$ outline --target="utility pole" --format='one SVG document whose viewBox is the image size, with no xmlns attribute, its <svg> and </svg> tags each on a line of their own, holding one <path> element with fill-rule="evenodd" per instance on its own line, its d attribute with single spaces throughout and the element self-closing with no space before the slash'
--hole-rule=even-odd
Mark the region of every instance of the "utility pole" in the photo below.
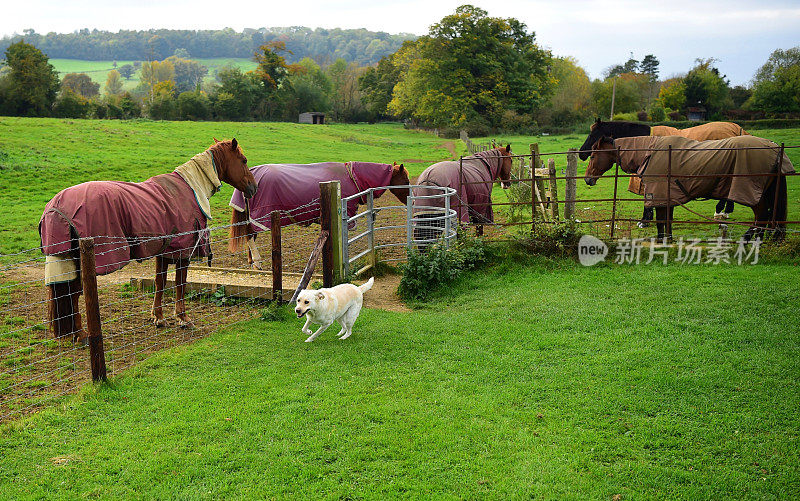
<svg viewBox="0 0 800 501">
<path fill-rule="evenodd" d="M 612 95 L 611 108 L 609 120 L 613 120 L 614 110 L 615 101 L 616 81 L 617 77 L 615 76 L 613 80 L 612 91 Z"/>
</svg>

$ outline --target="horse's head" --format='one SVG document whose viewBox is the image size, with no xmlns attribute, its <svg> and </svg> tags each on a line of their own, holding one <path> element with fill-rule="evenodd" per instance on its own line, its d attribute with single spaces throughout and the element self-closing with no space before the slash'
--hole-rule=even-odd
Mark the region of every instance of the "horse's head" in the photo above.
<svg viewBox="0 0 800 501">
<path fill-rule="evenodd" d="M 399 164 L 393 163 L 390 185 L 395 186 L 405 186 L 410 185 L 410 180 L 409 175 L 403 164 Z M 406 204 L 409 193 L 409 188 L 391 188 L 388 190 L 393 193 L 402 204 Z"/>
<path fill-rule="evenodd" d="M 509 143 L 505 148 L 501 147 L 497 148 L 501 155 L 501 163 L 498 175 L 501 181 L 501 187 L 504 189 L 508 189 L 511 185 L 510 180 L 513 163 L 513 159 L 511 155 L 511 147 Z"/>
<path fill-rule="evenodd" d="M 606 136 L 602 136 L 595 142 L 591 148 L 591 154 L 589 164 L 586 170 L 585 179 L 586 184 L 590 186 L 594 186 L 601 175 L 608 171 L 617 160 L 617 152 L 612 138 Z"/>
<path fill-rule="evenodd" d="M 605 135 L 610 135 L 600 118 L 597 118 L 590 128 L 590 133 L 580 149 L 579 154 L 579 158 L 584 161 L 589 157 L 594 144 Z"/>
<path fill-rule="evenodd" d="M 220 180 L 230 185 L 239 190 L 244 194 L 246 198 L 250 198 L 257 192 L 257 184 L 252 173 L 247 166 L 247 160 L 243 153 L 241 148 L 235 138 L 231 140 L 219 141 L 214 138 L 215 144 L 210 147 L 217 167 Z"/>
</svg>

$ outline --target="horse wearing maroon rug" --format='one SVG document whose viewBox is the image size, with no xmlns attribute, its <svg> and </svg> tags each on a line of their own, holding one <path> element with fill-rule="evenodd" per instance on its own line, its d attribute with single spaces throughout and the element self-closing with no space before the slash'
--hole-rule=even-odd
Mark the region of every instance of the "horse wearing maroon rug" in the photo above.
<svg viewBox="0 0 800 501">
<path fill-rule="evenodd" d="M 387 187 L 405 205 L 408 195 L 409 175 L 403 165 L 361 162 L 328 162 L 309 164 L 267 164 L 253 167 L 252 172 L 259 187 L 256 195 L 246 205 L 244 193 L 235 190 L 230 203 L 233 210 L 231 220 L 229 250 L 234 253 L 239 251 L 246 242 L 249 248 L 249 260 L 256 268 L 260 267 L 259 258 L 255 256 L 253 242 L 256 234 L 271 227 L 270 214 L 274 211 L 281 212 L 281 225 L 292 224 L 309 224 L 319 217 L 319 183 L 338 180 L 340 184 L 342 197 L 348 197 L 371 188 Z M 355 216 L 359 204 L 366 204 L 366 197 L 359 197 L 348 201 L 347 212 L 350 217 Z M 378 198 L 383 194 L 385 189 L 374 190 L 373 197 Z"/>
<path fill-rule="evenodd" d="M 169 264 L 176 265 L 176 292 L 175 315 L 180 326 L 192 325 L 185 312 L 184 293 L 189 261 L 191 257 L 210 256 L 210 245 L 206 223 L 210 216 L 209 198 L 218 191 L 222 181 L 243 191 L 249 197 L 255 194 L 257 187 L 237 140 L 216 142 L 208 150 L 195 156 L 171 173 L 155 176 L 141 183 L 106 181 L 91 181 L 62 190 L 47 205 L 39 224 L 42 248 L 46 256 L 45 283 L 48 287 L 50 324 L 56 337 L 73 334 L 73 341 L 83 337 L 77 297 L 82 293 L 79 265 L 78 238 L 93 237 L 95 242 L 97 275 L 104 275 L 122 268 L 132 259 L 139 261 L 156 256 L 155 297 L 152 310 L 152 321 L 157 326 L 163 326 L 162 298 Z"/>
</svg>

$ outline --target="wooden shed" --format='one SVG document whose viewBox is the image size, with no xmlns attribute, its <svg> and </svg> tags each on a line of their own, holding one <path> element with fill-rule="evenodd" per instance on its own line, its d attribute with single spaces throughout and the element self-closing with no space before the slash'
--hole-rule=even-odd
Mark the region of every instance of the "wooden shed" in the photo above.
<svg viewBox="0 0 800 501">
<path fill-rule="evenodd" d="M 325 114 L 320 112 L 307 112 L 299 114 L 299 123 L 312 124 L 324 124 Z"/>
</svg>

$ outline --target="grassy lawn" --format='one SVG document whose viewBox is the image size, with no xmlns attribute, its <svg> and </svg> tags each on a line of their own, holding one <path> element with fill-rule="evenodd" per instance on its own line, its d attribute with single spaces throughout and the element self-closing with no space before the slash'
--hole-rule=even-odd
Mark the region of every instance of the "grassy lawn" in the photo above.
<svg viewBox="0 0 800 501">
<path fill-rule="evenodd" d="M 300 163 L 359 160 L 391 163 L 410 159 L 423 161 L 418 163 L 406 163 L 411 173 L 417 175 L 430 164 L 450 157 L 443 140 L 425 133 L 406 130 L 400 124 L 314 126 L 288 123 L 180 122 L 39 119 L 0 117 L 0 170 L 4 178 L 0 186 L 0 207 L 7 208 L 0 213 L 0 254 L 16 252 L 39 246 L 38 223 L 45 204 L 60 190 L 79 183 L 94 180 L 142 181 L 154 175 L 169 172 L 213 143 L 213 136 L 221 139 L 235 136 L 242 145 L 251 166 L 267 163 Z M 220 192 L 212 200 L 212 214 L 216 215 L 214 223 L 228 222 L 227 207 L 233 189 L 225 184 Z"/>
<path fill-rule="evenodd" d="M 101 94 L 109 73 L 114 68 L 113 61 L 92 61 L 69 59 L 60 59 L 56 58 L 49 60 L 61 77 L 68 73 L 85 73 L 96 83 L 101 84 Z M 244 58 L 191 58 L 208 67 L 208 74 L 204 81 L 211 81 L 215 79 L 215 72 L 227 67 L 237 67 L 244 71 L 255 69 L 256 63 L 250 59 Z M 123 79 L 124 84 L 123 89 L 128 91 L 133 89 L 140 83 L 140 70 L 137 69 L 130 79 Z M 135 62 L 118 60 L 117 68 L 126 64 L 131 64 Z"/>
<path fill-rule="evenodd" d="M 585 269 L 569 261 L 540 261 L 502 265 L 462 279 L 448 297 L 440 297 L 413 314 L 364 310 L 349 341 L 337 342 L 333 327 L 312 344 L 304 344 L 299 321 L 238 323 L 196 344 L 162 353 L 106 385 L 93 386 L 47 410 L 0 428 L 0 498 L 300 498 L 519 498 L 523 497 L 621 499 L 793 498 L 800 490 L 800 338 L 797 331 L 800 272 L 796 266 L 775 264 L 748 266 L 599 266 Z"/>
<path fill-rule="evenodd" d="M 541 153 L 552 153 L 565 152 L 570 148 L 579 149 L 588 135 L 588 130 L 586 135 L 577 134 L 553 136 L 503 136 L 491 138 L 472 138 L 475 142 L 486 143 L 495 138 L 503 144 L 511 143 L 514 154 L 528 154 L 530 143 L 539 143 Z M 619 198 L 638 199 L 634 201 L 619 202 L 617 206 L 617 217 L 630 218 L 641 218 L 643 205 L 640 197 L 627 191 L 628 178 L 620 178 L 617 189 Z M 614 181 L 612 177 L 599 180 L 596 186 L 590 188 L 579 178 L 577 185 L 577 199 L 606 199 L 614 197 Z M 766 138 L 778 144 L 783 143 L 787 146 L 800 146 L 800 129 L 769 129 L 752 131 L 754 135 Z M 788 220 L 800 220 L 800 176 L 788 178 Z M 611 210 L 611 203 L 585 203 L 577 202 L 577 218 L 586 220 L 594 219 L 598 210 L 610 218 Z M 675 225 L 675 235 L 695 236 L 704 235 L 717 236 L 717 225 Z M 693 202 L 688 206 L 693 210 L 708 217 L 712 217 L 717 202 L 714 200 Z M 732 220 L 742 222 L 750 222 L 754 219 L 752 210 L 736 204 Z M 700 220 L 698 216 L 678 206 L 675 210 L 675 220 Z M 546 157 L 555 159 L 558 176 L 565 176 L 566 155 L 554 155 Z M 785 150 L 797 170 L 800 170 L 800 148 Z M 655 237 L 655 228 L 639 230 L 634 227 L 632 236 Z M 730 225 L 730 235 L 737 238 L 746 231 L 746 227 Z M 578 161 L 578 175 L 583 176 L 589 161 Z M 494 200 L 505 200 L 505 193 L 498 188 L 493 191 Z M 559 180 L 559 197 L 564 198 L 564 180 Z M 606 175 L 613 176 L 613 168 Z M 629 223 L 622 223 L 626 229 Z"/>
</svg>

